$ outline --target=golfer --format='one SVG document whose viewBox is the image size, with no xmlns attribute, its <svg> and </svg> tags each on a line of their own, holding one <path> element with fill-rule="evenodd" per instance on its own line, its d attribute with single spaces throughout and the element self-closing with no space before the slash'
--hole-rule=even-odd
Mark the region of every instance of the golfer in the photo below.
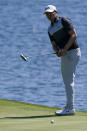
<svg viewBox="0 0 87 131">
<path fill-rule="evenodd" d="M 56 115 L 73 115 L 75 114 L 74 99 L 74 81 L 76 69 L 77 65 L 81 55 L 80 49 L 76 39 L 77 37 L 76 31 L 72 24 L 71 20 L 68 18 L 64 17 L 60 17 L 58 16 L 58 12 L 55 6 L 51 5 L 48 5 L 45 9 L 44 14 L 45 14 L 47 18 L 51 23 L 48 29 L 48 34 L 52 44 L 52 46 L 54 50 L 55 51 L 57 56 L 61 58 L 61 69 L 63 80 L 65 86 L 66 96 L 66 105 L 62 110 L 58 111 L 56 111 Z"/>
</svg>

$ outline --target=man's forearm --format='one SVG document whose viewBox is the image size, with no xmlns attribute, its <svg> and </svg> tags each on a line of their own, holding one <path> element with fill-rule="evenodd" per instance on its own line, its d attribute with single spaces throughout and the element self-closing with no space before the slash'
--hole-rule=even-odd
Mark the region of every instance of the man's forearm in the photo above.
<svg viewBox="0 0 87 131">
<path fill-rule="evenodd" d="M 77 37 L 74 33 L 70 38 L 68 42 L 65 46 L 64 49 L 65 50 L 67 51 L 72 45 L 76 39 L 76 37 Z"/>
<path fill-rule="evenodd" d="M 50 42 L 52 43 L 53 50 L 56 52 L 60 51 L 58 50 L 60 49 L 56 46 L 55 41 Z"/>
</svg>

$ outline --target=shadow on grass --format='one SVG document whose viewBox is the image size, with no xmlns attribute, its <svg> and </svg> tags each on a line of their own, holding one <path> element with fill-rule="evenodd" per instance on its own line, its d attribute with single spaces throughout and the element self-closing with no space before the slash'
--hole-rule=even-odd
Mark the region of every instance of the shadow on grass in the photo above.
<svg viewBox="0 0 87 131">
<path fill-rule="evenodd" d="M 31 116 L 19 117 L 6 117 L 0 118 L 1 119 L 30 119 L 43 118 L 54 117 L 56 115 L 43 115 L 39 116 Z"/>
</svg>

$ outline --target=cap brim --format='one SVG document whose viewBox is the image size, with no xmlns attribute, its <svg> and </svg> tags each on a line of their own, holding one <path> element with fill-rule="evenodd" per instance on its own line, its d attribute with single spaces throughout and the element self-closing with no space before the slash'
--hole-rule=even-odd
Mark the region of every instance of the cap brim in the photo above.
<svg viewBox="0 0 87 131">
<path fill-rule="evenodd" d="M 49 9 L 45 11 L 44 14 L 48 12 L 53 12 L 55 10 L 51 10 Z"/>
</svg>

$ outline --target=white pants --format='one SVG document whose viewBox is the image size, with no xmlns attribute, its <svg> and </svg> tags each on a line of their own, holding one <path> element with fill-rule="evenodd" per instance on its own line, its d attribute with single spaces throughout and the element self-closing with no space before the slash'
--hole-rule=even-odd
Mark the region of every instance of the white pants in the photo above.
<svg viewBox="0 0 87 131">
<path fill-rule="evenodd" d="M 67 102 L 66 106 L 69 108 L 74 108 L 74 81 L 76 68 L 81 55 L 80 48 L 76 48 L 78 49 L 75 49 L 68 51 L 66 55 L 61 57 L 61 68 L 63 80 L 65 85 L 66 97 Z"/>
</svg>

